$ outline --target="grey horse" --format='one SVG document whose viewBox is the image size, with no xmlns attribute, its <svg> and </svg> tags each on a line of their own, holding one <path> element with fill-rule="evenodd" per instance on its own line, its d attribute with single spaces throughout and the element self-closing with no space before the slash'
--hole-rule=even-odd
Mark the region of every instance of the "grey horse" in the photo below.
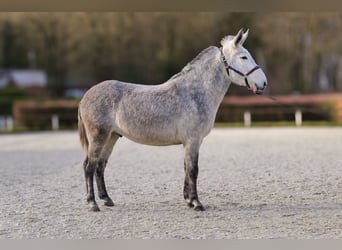
<svg viewBox="0 0 342 250">
<path fill-rule="evenodd" d="M 95 199 L 93 183 L 95 174 L 99 198 L 103 200 L 106 207 L 115 205 L 107 192 L 104 179 L 104 172 L 108 159 L 117 140 L 123 136 L 137 143 L 159 146 L 182 144 L 185 152 L 184 163 L 185 178 L 183 194 L 188 206 L 202 212 L 204 208 L 199 200 L 197 192 L 198 163 L 199 149 L 204 137 L 208 135 L 213 127 L 218 108 L 232 82 L 238 85 L 247 87 L 256 94 L 261 94 L 267 84 L 266 76 L 253 59 L 249 52 L 242 46 L 248 35 L 248 29 L 245 33 L 242 29 L 234 36 L 226 36 L 221 41 L 222 48 L 211 46 L 204 50 L 178 73 L 162 84 L 152 86 L 128 83 L 115 80 L 104 81 L 94 86 L 86 92 L 79 105 L 78 116 L 78 129 L 81 143 L 86 157 L 83 164 L 87 190 L 87 200 L 91 211 L 100 211 Z"/>
</svg>

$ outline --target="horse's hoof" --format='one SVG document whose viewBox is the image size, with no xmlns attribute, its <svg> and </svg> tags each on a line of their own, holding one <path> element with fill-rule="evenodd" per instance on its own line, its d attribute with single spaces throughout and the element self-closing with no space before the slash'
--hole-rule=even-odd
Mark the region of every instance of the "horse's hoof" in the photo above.
<svg viewBox="0 0 342 250">
<path fill-rule="evenodd" d="M 104 200 L 104 205 L 107 206 L 111 207 L 115 205 L 114 204 L 112 200 L 106 200 L 105 202 Z"/>
<path fill-rule="evenodd" d="M 205 211 L 205 210 L 202 204 L 197 200 L 193 200 L 192 202 L 187 202 L 187 206 L 190 208 L 192 208 L 196 211 Z"/>
<path fill-rule="evenodd" d="M 98 206 L 96 205 L 92 205 L 91 207 L 90 205 L 89 211 L 94 212 L 99 212 L 100 210 Z"/>
<path fill-rule="evenodd" d="M 199 205 L 193 208 L 195 209 L 193 210 L 198 211 L 205 211 L 204 207 L 202 206 L 204 205 Z"/>
</svg>

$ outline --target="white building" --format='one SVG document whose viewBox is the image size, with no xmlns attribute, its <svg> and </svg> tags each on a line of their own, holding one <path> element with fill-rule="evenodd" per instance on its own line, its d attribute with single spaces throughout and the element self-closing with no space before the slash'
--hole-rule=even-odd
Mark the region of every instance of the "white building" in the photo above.
<svg viewBox="0 0 342 250">
<path fill-rule="evenodd" d="M 12 85 L 16 86 L 19 88 L 25 88 L 36 87 L 45 88 L 47 84 L 47 75 L 44 71 L 40 70 L 26 69 L 22 70 L 13 69 L 9 70 L 0 70 L 0 88 L 1 88 Z"/>
</svg>

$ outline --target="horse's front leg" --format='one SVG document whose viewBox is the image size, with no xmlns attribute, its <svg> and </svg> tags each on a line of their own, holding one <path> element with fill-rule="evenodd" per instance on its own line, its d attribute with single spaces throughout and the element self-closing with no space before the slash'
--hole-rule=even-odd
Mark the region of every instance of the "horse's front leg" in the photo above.
<svg viewBox="0 0 342 250">
<path fill-rule="evenodd" d="M 197 189 L 198 166 L 199 148 L 201 143 L 198 141 L 191 141 L 184 145 L 185 149 L 184 168 L 185 172 L 184 189 L 184 197 L 189 207 L 193 207 L 197 211 L 204 211 L 204 208 L 198 198 Z"/>
</svg>

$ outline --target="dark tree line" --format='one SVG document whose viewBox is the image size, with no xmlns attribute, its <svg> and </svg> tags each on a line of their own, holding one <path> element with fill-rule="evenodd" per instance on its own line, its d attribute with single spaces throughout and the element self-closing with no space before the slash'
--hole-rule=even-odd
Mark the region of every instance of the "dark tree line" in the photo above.
<svg viewBox="0 0 342 250">
<path fill-rule="evenodd" d="M 150 13 L 0 13 L 0 68 L 35 68 L 44 69 L 48 75 L 50 93 L 54 96 L 62 96 L 66 88 L 73 86 L 86 88 L 98 82 L 108 79 L 118 79 L 124 81 L 151 84 L 161 83 L 177 72 L 203 49 L 211 45 L 219 46 L 220 39 L 227 34 L 234 34 L 242 27 L 250 29 L 250 34 L 245 46 L 254 56 L 257 62 L 265 69 L 270 85 L 269 91 L 274 94 L 308 93 L 342 91 L 342 59 L 341 55 L 342 43 L 342 16 L 338 13 L 216 13 L 212 12 L 202 13 Z M 232 93 L 243 94 L 246 92 L 238 88 L 233 88 Z"/>
</svg>

